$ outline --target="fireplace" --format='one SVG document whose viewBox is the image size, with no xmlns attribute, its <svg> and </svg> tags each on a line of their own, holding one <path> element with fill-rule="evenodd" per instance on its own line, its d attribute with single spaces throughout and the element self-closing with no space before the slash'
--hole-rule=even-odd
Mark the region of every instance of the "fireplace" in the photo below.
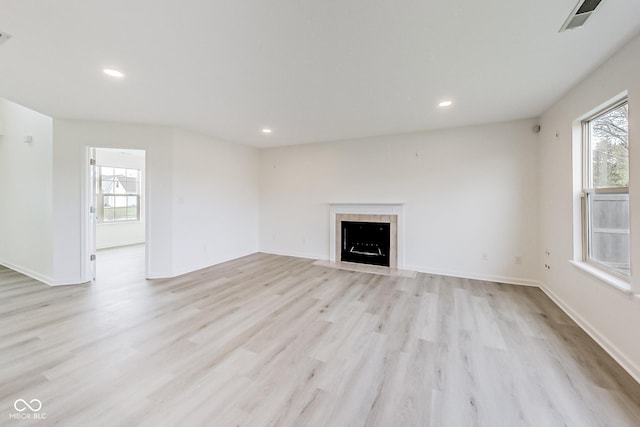
<svg viewBox="0 0 640 427">
<path fill-rule="evenodd" d="M 353 262 L 387 267 L 394 270 L 402 268 L 402 204 L 330 204 L 330 262 Z M 343 240 L 343 231 L 347 230 L 346 240 Z"/>
<path fill-rule="evenodd" d="M 390 267 L 390 223 L 355 221 L 341 221 L 341 260 L 343 261 L 385 266 Z"/>
<path fill-rule="evenodd" d="M 408 273 L 404 270 L 404 203 L 329 203 L 329 244 L 329 263 L 339 264 L 344 261 L 348 263 L 348 268 L 362 268 L 379 271 L 387 270 L 390 275 L 398 274 L 402 275 Z M 372 227 L 375 240 L 369 240 L 369 237 L 360 238 L 360 226 L 364 231 L 368 227 Z M 343 244 L 343 225 L 347 225 L 347 245 Z M 355 236 L 353 230 L 349 232 L 349 223 L 356 223 Z M 387 235 L 382 238 L 382 242 L 378 242 L 377 233 Z M 343 251 L 344 246 L 348 246 L 346 250 L 346 255 Z M 354 262 L 362 265 L 358 267 Z M 415 271 L 410 273 L 415 275 Z"/>
</svg>

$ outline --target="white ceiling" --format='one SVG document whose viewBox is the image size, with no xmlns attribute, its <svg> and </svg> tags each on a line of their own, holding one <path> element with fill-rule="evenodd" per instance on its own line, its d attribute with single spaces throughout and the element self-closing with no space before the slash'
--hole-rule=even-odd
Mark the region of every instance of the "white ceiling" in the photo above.
<svg viewBox="0 0 640 427">
<path fill-rule="evenodd" d="M 259 147 L 345 139 L 536 117 L 580 79 L 640 31 L 640 0 L 604 0 L 584 27 L 558 34 L 558 30 L 578 0 L 178 0 L 0 0 L 0 30 L 14 36 L 0 48 L 0 96 L 55 117 L 161 124 L 180 127 Z M 120 81 L 103 75 L 102 68 L 117 68 L 127 75 Z M 453 98 L 455 105 L 445 110 L 437 108 L 438 101 Z M 265 126 L 274 129 L 269 136 L 259 132 Z"/>
</svg>

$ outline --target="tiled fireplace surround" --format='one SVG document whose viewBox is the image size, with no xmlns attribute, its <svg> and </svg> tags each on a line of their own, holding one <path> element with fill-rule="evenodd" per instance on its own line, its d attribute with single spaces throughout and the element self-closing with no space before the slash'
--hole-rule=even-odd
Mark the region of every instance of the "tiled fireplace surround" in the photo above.
<svg viewBox="0 0 640 427">
<path fill-rule="evenodd" d="M 341 252 L 340 247 L 342 239 L 341 232 L 341 221 L 355 221 L 381 223 L 390 223 L 390 263 L 389 267 L 392 269 L 402 269 L 404 264 L 403 253 L 403 204 L 397 203 L 378 203 L 362 204 L 330 203 L 330 261 L 341 262 Z"/>
</svg>

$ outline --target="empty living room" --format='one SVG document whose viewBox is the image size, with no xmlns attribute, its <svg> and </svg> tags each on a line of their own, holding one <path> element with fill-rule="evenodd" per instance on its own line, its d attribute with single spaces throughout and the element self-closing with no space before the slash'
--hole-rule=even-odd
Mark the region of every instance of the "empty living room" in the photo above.
<svg viewBox="0 0 640 427">
<path fill-rule="evenodd" d="M 499 426 L 640 426 L 640 168 L 640 0 L 441 1 L 175 0 L 137 1 L 0 0 L 0 426 L 430 426 L 434 427 Z"/>
</svg>

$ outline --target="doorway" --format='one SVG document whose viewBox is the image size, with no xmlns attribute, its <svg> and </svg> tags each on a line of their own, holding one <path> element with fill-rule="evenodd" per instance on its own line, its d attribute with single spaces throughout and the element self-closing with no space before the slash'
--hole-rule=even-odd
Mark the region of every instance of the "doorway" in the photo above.
<svg viewBox="0 0 640 427">
<path fill-rule="evenodd" d="M 133 267 L 144 272 L 145 268 L 147 206 L 146 201 L 146 154 L 144 150 L 91 147 L 89 151 L 89 190 L 88 194 L 89 214 L 87 241 L 89 255 L 88 280 L 95 280 L 99 277 L 104 277 L 104 273 L 125 269 L 129 270 Z M 131 257 L 125 254 L 140 253 L 144 255 Z M 136 265 L 132 266 L 133 261 Z"/>
</svg>

